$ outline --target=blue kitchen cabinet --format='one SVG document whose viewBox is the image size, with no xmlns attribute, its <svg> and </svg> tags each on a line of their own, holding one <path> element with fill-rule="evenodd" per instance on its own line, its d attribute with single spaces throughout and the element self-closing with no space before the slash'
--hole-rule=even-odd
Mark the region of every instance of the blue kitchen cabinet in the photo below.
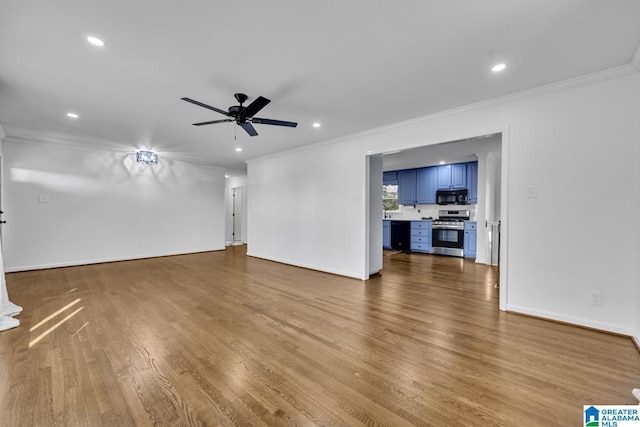
<svg viewBox="0 0 640 427">
<path fill-rule="evenodd" d="M 388 172 L 383 172 L 383 185 L 398 185 L 397 171 L 386 171 Z"/>
<path fill-rule="evenodd" d="M 422 204 L 436 204 L 437 178 L 437 167 L 427 167 L 425 168 L 421 168 L 417 170 L 416 195 L 417 203 Z"/>
<path fill-rule="evenodd" d="M 465 221 L 464 226 L 464 243 L 463 252 L 465 258 L 476 258 L 477 234 L 477 222 Z"/>
<path fill-rule="evenodd" d="M 467 167 L 466 163 L 459 163 L 457 164 L 443 165 L 437 167 L 437 179 L 438 189 L 442 190 L 453 189 L 463 189 L 467 187 Z"/>
<path fill-rule="evenodd" d="M 468 204 L 477 204 L 478 198 L 478 162 L 470 162 L 466 164 L 467 189 L 468 191 Z"/>
<path fill-rule="evenodd" d="M 387 172 L 383 172 L 383 180 L 393 180 L 397 179 L 397 171 L 385 171 Z"/>
<path fill-rule="evenodd" d="M 383 248 L 386 249 L 391 249 L 391 229 L 390 220 L 383 220 Z"/>
<path fill-rule="evenodd" d="M 478 162 L 471 162 L 396 171 L 388 171 L 383 173 L 383 185 L 398 184 L 398 203 L 402 205 L 429 204 L 436 204 L 436 194 L 437 190 L 468 189 L 469 204 L 477 204 L 477 178 Z"/>
<path fill-rule="evenodd" d="M 397 172 L 398 176 L 398 203 L 402 205 L 414 205 L 417 203 L 416 192 L 416 186 L 417 172 L 415 168 L 410 170 L 403 170 Z"/>
<path fill-rule="evenodd" d="M 417 252 L 432 253 L 432 221 L 411 221 L 411 235 L 410 248 L 412 252 Z"/>
</svg>

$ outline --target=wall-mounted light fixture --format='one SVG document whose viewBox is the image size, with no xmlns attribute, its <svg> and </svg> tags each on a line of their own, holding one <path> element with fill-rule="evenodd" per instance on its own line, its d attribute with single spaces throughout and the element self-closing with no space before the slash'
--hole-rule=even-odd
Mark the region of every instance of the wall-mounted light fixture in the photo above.
<svg viewBox="0 0 640 427">
<path fill-rule="evenodd" d="M 138 151 L 136 154 L 136 159 L 138 163 L 149 164 L 158 164 L 158 154 L 152 151 Z"/>
</svg>

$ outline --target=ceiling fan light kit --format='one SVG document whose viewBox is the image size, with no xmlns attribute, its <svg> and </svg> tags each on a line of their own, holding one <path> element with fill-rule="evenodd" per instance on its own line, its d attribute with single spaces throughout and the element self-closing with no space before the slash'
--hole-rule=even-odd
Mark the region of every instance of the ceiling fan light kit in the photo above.
<svg viewBox="0 0 640 427">
<path fill-rule="evenodd" d="M 242 105 L 248 100 L 248 95 L 241 93 L 235 93 L 235 97 L 239 105 L 230 106 L 227 111 L 220 109 L 186 97 L 180 98 L 183 100 L 199 106 L 223 114 L 229 118 L 195 123 L 193 123 L 194 126 L 200 126 L 235 121 L 237 125 L 241 127 L 251 136 L 259 135 L 252 124 L 260 124 L 291 127 L 296 127 L 297 123 L 293 122 L 264 118 L 253 117 L 258 112 L 272 101 L 264 97 L 260 96 L 246 106 Z"/>
<path fill-rule="evenodd" d="M 136 153 L 136 160 L 138 163 L 145 164 L 158 164 L 158 156 L 156 152 L 150 151 L 141 150 Z"/>
</svg>

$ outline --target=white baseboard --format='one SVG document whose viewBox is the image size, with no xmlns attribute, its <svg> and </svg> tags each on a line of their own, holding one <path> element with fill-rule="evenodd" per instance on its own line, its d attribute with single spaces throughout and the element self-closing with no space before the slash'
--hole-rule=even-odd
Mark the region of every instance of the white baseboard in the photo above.
<svg viewBox="0 0 640 427">
<path fill-rule="evenodd" d="M 289 265 L 305 268 L 337 275 L 358 279 L 363 280 L 367 280 L 369 276 L 365 277 L 349 271 L 345 271 L 332 269 L 328 269 L 314 265 L 310 264 L 301 263 L 290 260 L 274 257 L 265 256 L 254 252 L 248 251 L 247 256 L 254 257 Z"/>
<path fill-rule="evenodd" d="M 509 304 L 507 304 L 506 310 L 512 312 L 523 314 L 546 319 L 584 327 L 627 336 L 631 338 L 635 341 L 636 345 L 640 344 L 640 341 L 635 331 L 618 325 L 594 321 L 587 319 L 581 318 L 540 310 Z"/>
<path fill-rule="evenodd" d="M 6 267 L 4 271 L 8 273 L 15 272 L 38 270 L 54 268 L 69 267 L 84 265 L 96 264 L 114 262 L 134 260 L 152 258 L 199 253 L 206 252 L 225 250 L 225 247 L 216 247 L 200 251 L 174 252 L 167 253 L 147 254 L 138 256 L 118 257 L 96 259 L 67 261 L 56 263 L 31 265 L 12 267 Z"/>
</svg>

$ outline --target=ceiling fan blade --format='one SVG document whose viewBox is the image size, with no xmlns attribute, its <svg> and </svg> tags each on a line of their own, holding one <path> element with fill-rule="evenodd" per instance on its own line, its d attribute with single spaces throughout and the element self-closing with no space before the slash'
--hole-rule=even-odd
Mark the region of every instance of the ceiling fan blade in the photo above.
<svg viewBox="0 0 640 427">
<path fill-rule="evenodd" d="M 257 132 L 250 122 L 246 122 L 244 123 L 238 123 L 238 125 L 242 127 L 250 136 L 255 136 L 259 134 Z"/>
<path fill-rule="evenodd" d="M 218 123 L 229 122 L 233 121 L 233 119 L 220 119 L 222 120 L 207 121 L 205 122 L 193 123 L 194 126 L 198 126 L 214 124 Z"/>
<path fill-rule="evenodd" d="M 202 107 L 205 108 L 212 110 L 224 115 L 229 116 L 231 115 L 226 111 L 217 108 L 186 97 L 184 97 L 180 99 Z"/>
<path fill-rule="evenodd" d="M 298 123 L 294 122 L 285 121 L 263 118 L 257 118 L 255 117 L 251 119 L 252 124 L 253 123 L 272 125 L 283 126 L 292 127 L 296 127 Z"/>
<path fill-rule="evenodd" d="M 268 104 L 270 103 L 270 100 L 261 96 L 260 96 L 242 110 L 241 115 L 246 118 L 250 118 L 258 112 Z"/>
</svg>

